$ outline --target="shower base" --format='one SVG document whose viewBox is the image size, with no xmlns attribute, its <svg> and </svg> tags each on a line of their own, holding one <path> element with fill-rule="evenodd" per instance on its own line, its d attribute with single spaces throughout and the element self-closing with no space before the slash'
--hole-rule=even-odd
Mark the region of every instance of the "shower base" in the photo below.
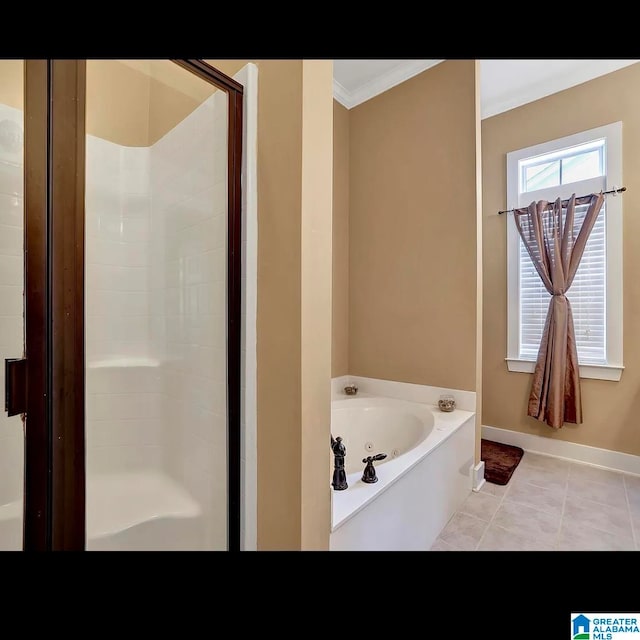
<svg viewBox="0 0 640 640">
<path fill-rule="evenodd" d="M 87 479 L 87 550 L 159 550 L 193 550 L 202 548 L 202 508 L 186 490 L 168 476 L 156 471 L 138 471 L 96 475 Z"/>
<path fill-rule="evenodd" d="M 86 490 L 87 518 L 87 550 L 104 551 L 145 551 L 198 550 L 204 548 L 204 541 L 202 508 L 185 489 L 168 476 L 156 471 L 139 471 L 96 475 L 88 478 Z M 19 550 L 22 546 L 22 500 L 0 506 L 0 550 Z"/>
</svg>

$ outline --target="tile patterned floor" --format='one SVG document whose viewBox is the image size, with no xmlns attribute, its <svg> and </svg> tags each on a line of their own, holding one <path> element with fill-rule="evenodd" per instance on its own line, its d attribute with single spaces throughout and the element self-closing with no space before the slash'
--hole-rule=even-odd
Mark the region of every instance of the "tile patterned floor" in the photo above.
<svg viewBox="0 0 640 640">
<path fill-rule="evenodd" d="M 593 551 L 640 550 L 640 476 L 634 476 L 537 454 L 526 452 L 507 486 L 485 483 L 480 492 L 473 492 L 447 524 L 432 547 L 432 551 L 481 550 L 572 550 Z"/>
</svg>

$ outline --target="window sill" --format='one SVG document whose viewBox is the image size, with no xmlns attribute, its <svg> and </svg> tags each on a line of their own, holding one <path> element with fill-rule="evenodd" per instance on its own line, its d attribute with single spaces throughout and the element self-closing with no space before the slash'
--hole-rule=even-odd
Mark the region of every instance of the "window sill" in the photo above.
<svg viewBox="0 0 640 640">
<path fill-rule="evenodd" d="M 580 365 L 579 368 L 581 378 L 599 379 L 613 381 L 619 381 L 621 377 L 624 366 L 620 365 Z M 514 372 L 533 373 L 535 368 L 535 361 L 511 358 L 505 358 L 509 371 Z"/>
</svg>

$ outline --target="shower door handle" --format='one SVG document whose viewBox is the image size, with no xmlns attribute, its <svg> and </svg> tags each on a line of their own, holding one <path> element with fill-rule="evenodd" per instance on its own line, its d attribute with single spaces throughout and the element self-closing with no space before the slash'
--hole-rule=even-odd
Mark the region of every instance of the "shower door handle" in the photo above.
<svg viewBox="0 0 640 640">
<path fill-rule="evenodd" d="M 9 417 L 26 412 L 26 368 L 27 359 L 13 358 L 15 359 L 5 359 L 5 410 Z"/>
</svg>

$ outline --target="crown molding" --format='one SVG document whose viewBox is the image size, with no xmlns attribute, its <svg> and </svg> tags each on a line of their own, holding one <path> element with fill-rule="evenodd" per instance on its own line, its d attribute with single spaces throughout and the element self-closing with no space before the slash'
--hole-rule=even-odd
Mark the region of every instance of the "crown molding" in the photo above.
<svg viewBox="0 0 640 640">
<path fill-rule="evenodd" d="M 593 80 L 603 75 L 614 72 L 638 62 L 635 58 L 622 62 L 618 60 L 591 60 L 585 61 L 577 60 L 575 66 L 551 77 L 547 77 L 540 81 L 499 95 L 490 100 L 483 99 L 481 109 L 481 118 L 485 119 L 540 99 L 580 84 Z"/>
<path fill-rule="evenodd" d="M 444 60 L 411 60 L 369 81 L 352 92 L 348 90 L 342 85 L 334 79 L 333 90 L 335 99 L 348 109 L 350 109 L 376 96 L 422 72 L 442 62 Z"/>
<path fill-rule="evenodd" d="M 349 91 L 340 83 L 334 79 L 333 82 L 333 94 L 334 98 L 341 104 L 348 109 L 350 109 L 352 105 L 351 95 Z"/>
</svg>

